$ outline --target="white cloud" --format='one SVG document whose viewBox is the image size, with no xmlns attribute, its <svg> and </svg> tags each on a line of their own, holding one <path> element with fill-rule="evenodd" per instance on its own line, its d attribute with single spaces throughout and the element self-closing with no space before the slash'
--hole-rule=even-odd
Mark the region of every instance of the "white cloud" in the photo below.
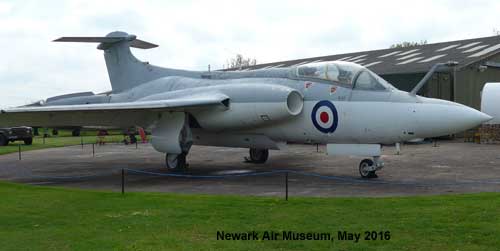
<svg viewBox="0 0 500 251">
<path fill-rule="evenodd" d="M 496 1 L 329 1 L 152 1 L 145 3 L 141 1 L 87 0 L 83 1 L 0 1 L 0 51 L 3 61 L 0 65 L 0 107 L 20 105 L 46 97 L 72 92 L 91 90 L 97 92 L 111 89 L 101 51 L 95 50 L 95 45 L 79 44 L 56 44 L 49 41 L 64 35 L 100 36 L 115 30 L 123 30 L 160 45 L 157 49 L 143 51 L 133 50 L 138 57 L 157 65 L 198 70 L 206 70 L 208 63 L 214 68 L 219 68 L 236 53 L 257 58 L 260 63 L 357 51 L 385 48 L 396 42 L 425 40 L 435 42 L 492 35 L 493 28 L 500 28 L 497 18 L 500 2 Z"/>
</svg>

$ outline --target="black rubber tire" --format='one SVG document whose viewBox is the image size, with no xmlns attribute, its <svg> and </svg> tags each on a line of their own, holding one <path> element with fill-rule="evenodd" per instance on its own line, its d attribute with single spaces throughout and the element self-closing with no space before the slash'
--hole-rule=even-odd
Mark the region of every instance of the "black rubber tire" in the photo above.
<svg viewBox="0 0 500 251">
<path fill-rule="evenodd" d="M 175 164 L 174 162 L 173 164 L 168 158 L 170 157 L 168 153 L 167 152 L 165 161 L 166 163 L 166 167 L 171 170 L 174 171 L 183 171 L 187 169 L 186 158 L 187 154 L 186 153 L 176 154 L 174 155 L 177 155 Z"/>
<path fill-rule="evenodd" d="M 72 136 L 76 137 L 80 136 L 81 133 L 80 129 L 75 129 L 73 130 L 72 131 Z"/>
<path fill-rule="evenodd" d="M 26 145 L 32 145 L 33 139 L 34 138 L 27 138 L 29 139 L 24 139 L 25 146 Z"/>
<path fill-rule="evenodd" d="M 259 164 L 265 163 L 268 159 L 269 155 L 269 150 L 267 149 L 262 149 L 250 148 L 249 152 L 250 156 L 250 162 L 254 163 Z"/>
<path fill-rule="evenodd" d="M 364 171 L 364 167 L 366 166 L 370 166 L 374 165 L 374 162 L 370 159 L 365 159 L 360 162 L 359 169 L 360 176 L 363 178 L 377 178 L 376 171 Z"/>
<path fill-rule="evenodd" d="M 0 146 L 7 146 L 9 142 L 8 138 L 4 135 L 2 134 L 0 134 Z"/>
</svg>

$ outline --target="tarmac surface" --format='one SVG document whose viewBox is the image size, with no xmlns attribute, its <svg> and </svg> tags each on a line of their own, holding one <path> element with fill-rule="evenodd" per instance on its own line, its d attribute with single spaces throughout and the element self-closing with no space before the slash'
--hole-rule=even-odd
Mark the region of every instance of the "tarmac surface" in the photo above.
<svg viewBox="0 0 500 251">
<path fill-rule="evenodd" d="M 500 145 L 465 143 L 458 140 L 452 141 L 440 141 L 436 147 L 432 143 L 403 145 L 401 154 L 397 156 L 395 147 L 384 147 L 382 159 L 385 163 L 385 168 L 377 172 L 379 177 L 375 179 L 363 179 L 359 177 L 358 166 L 362 158 L 353 156 L 339 157 L 327 156 L 325 146 L 319 146 L 318 152 L 315 145 L 290 145 L 287 151 L 270 151 L 269 161 L 264 164 L 244 163 L 244 157 L 248 155 L 248 149 L 193 146 L 188 157 L 189 169 L 182 175 L 205 176 L 205 178 L 164 176 L 180 174 L 168 171 L 164 166 L 164 155 L 155 151 L 149 144 L 129 145 L 108 144 L 103 146 L 95 146 L 95 157 L 92 153 L 92 145 L 64 147 L 22 152 L 22 160 L 18 160 L 18 152 L 0 156 L 0 179 L 22 183 L 45 186 L 57 186 L 88 189 L 121 191 L 121 171 L 125 168 L 125 190 L 206 194 L 234 194 L 268 196 L 285 196 L 285 175 L 288 170 L 288 186 L 289 196 L 358 196 L 369 197 L 490 192 L 500 192 Z"/>
</svg>

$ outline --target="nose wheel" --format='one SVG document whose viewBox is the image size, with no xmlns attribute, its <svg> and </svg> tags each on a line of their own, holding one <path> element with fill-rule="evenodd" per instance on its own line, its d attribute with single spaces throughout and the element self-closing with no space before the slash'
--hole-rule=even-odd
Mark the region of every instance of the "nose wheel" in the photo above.
<svg viewBox="0 0 500 251">
<path fill-rule="evenodd" d="M 376 178 L 378 177 L 376 173 L 376 171 L 377 171 L 383 168 L 384 164 L 380 159 L 381 158 L 377 156 L 373 158 L 375 159 L 374 160 L 368 159 L 363 159 L 359 165 L 359 172 L 362 178 Z"/>
<path fill-rule="evenodd" d="M 186 169 L 187 168 L 186 157 L 187 153 L 175 154 L 168 154 L 167 152 L 166 157 L 166 165 L 168 169 L 175 171 L 182 171 Z"/>
</svg>

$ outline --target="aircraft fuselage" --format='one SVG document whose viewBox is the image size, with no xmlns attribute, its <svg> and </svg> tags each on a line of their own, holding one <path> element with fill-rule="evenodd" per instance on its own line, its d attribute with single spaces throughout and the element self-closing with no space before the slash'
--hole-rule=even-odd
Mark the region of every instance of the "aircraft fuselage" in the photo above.
<svg viewBox="0 0 500 251">
<path fill-rule="evenodd" d="M 177 76 L 160 78 L 140 85 L 127 91 L 96 100 L 100 102 L 118 103 L 151 100 L 163 100 L 200 93 L 221 92 L 231 97 L 229 108 L 222 113 L 215 108 L 189 112 L 200 128 L 193 128 L 194 140 L 195 144 L 241 147 L 259 146 L 269 148 L 277 148 L 268 142 L 324 143 L 363 143 L 368 144 L 401 142 L 413 139 L 440 136 L 467 129 L 484 119 L 480 113 L 468 107 L 453 102 L 410 95 L 409 93 L 394 89 L 375 91 L 357 90 L 323 81 L 278 77 L 289 75 L 280 69 L 278 74 L 268 74 L 275 77 L 250 77 L 246 75 L 225 73 L 221 78 L 209 79 Z M 303 98 L 303 106 L 299 114 L 292 116 L 273 116 L 273 111 L 285 106 L 283 97 L 278 97 L 273 90 L 286 88 L 298 91 Z M 74 100 L 62 100 L 57 104 L 76 104 Z M 142 126 L 149 127 L 152 121 L 145 121 Z M 82 102 L 89 103 L 88 98 L 82 98 Z"/>
</svg>

